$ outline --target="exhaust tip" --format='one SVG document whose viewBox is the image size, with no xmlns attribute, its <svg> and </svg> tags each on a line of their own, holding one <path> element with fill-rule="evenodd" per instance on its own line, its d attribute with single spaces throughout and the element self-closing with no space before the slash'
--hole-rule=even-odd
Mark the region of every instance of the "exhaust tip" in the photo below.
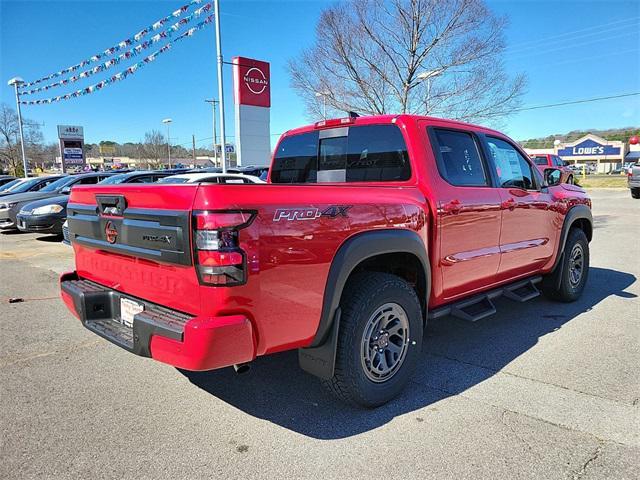
<svg viewBox="0 0 640 480">
<path fill-rule="evenodd" d="M 233 367 L 236 373 L 238 374 L 242 374 L 247 373 L 250 369 L 250 365 L 247 363 L 244 363 L 240 364 L 234 364 Z"/>
</svg>

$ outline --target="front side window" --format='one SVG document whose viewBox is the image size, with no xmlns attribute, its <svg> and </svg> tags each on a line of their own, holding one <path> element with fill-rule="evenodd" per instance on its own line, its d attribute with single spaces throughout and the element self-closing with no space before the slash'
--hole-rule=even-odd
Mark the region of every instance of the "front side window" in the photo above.
<svg viewBox="0 0 640 480">
<path fill-rule="evenodd" d="M 527 190 L 532 190 L 536 188 L 532 169 L 528 161 L 511 145 L 503 140 L 491 137 L 487 137 L 487 142 L 499 180 L 500 187 L 505 188 L 515 187 Z"/>
<path fill-rule="evenodd" d="M 483 164 L 475 141 L 472 135 L 466 132 L 436 129 L 434 131 L 437 143 L 438 165 L 441 176 L 452 185 L 457 186 L 486 186 L 488 183 Z"/>
<path fill-rule="evenodd" d="M 275 155 L 271 179 L 272 183 L 368 182 L 385 181 L 407 181 L 411 176 L 410 163 L 406 145 L 399 128 L 395 125 L 381 125 L 357 126 L 341 129 L 345 133 L 340 136 L 321 138 L 318 132 L 314 132 L 287 137 L 281 142 Z"/>
</svg>

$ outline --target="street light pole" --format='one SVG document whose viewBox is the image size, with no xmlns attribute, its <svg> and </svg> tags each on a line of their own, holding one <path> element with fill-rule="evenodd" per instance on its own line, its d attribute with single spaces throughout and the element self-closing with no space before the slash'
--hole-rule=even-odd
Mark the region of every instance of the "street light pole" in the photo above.
<svg viewBox="0 0 640 480">
<path fill-rule="evenodd" d="M 167 118 L 162 120 L 162 123 L 166 124 L 167 128 L 167 139 L 168 155 L 168 159 L 169 167 L 170 169 L 172 165 L 171 162 L 171 158 L 170 137 L 170 124 L 173 120 L 171 118 Z"/>
<path fill-rule="evenodd" d="M 214 9 L 216 32 L 217 65 L 218 87 L 218 99 L 220 106 L 219 112 L 220 116 L 221 151 L 222 173 L 226 173 L 226 146 L 225 125 L 224 102 L 223 73 L 222 69 L 223 65 L 223 60 L 221 44 L 220 19 L 219 8 L 219 0 L 214 0 Z"/>
<path fill-rule="evenodd" d="M 323 99 L 323 118 L 325 121 L 327 117 L 326 110 L 326 102 L 327 96 L 331 93 L 329 92 L 325 90 L 326 91 L 316 92 L 315 95 L 317 97 L 322 97 Z"/>
<path fill-rule="evenodd" d="M 213 123 L 212 121 L 213 129 L 213 142 L 214 158 L 214 162 L 215 166 L 219 166 L 217 150 L 216 146 L 217 142 L 216 121 L 216 104 L 219 103 L 218 100 L 212 99 L 206 99 L 205 102 L 212 104 L 212 111 L 213 113 L 212 117 Z"/>
<path fill-rule="evenodd" d="M 427 83 L 426 109 L 426 113 L 428 116 L 431 105 L 431 79 L 436 77 L 442 74 L 445 70 L 446 69 L 442 68 L 422 72 L 417 75 L 418 81 L 426 81 Z"/>
<path fill-rule="evenodd" d="M 23 130 L 23 123 L 22 119 L 20 103 L 19 94 L 19 86 L 24 84 L 24 80 L 19 77 L 15 77 L 8 81 L 8 85 L 14 86 L 15 90 L 16 102 L 18 119 L 19 127 L 19 131 L 21 147 L 22 160 L 24 173 L 24 177 L 27 178 L 28 176 L 28 172 L 27 161 L 25 151 L 25 146 Z"/>
</svg>

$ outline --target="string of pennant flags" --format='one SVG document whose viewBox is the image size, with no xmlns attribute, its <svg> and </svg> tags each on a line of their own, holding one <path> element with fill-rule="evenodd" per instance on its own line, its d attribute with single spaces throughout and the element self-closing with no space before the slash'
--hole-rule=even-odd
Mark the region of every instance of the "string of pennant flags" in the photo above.
<svg viewBox="0 0 640 480">
<path fill-rule="evenodd" d="M 29 90 L 21 91 L 21 96 L 31 95 L 40 92 L 78 81 L 104 71 L 118 64 L 122 61 L 135 57 L 142 51 L 147 49 L 153 45 L 173 36 L 175 32 L 185 25 L 189 23 L 195 18 L 199 18 L 202 14 L 210 11 L 212 7 L 212 3 L 208 3 L 193 12 L 192 14 L 178 21 L 165 30 L 155 35 L 149 39 L 111 59 L 101 64 L 65 79 Z"/>
<path fill-rule="evenodd" d="M 135 73 L 146 65 L 152 62 L 160 55 L 171 49 L 173 44 L 185 38 L 193 36 L 197 32 L 212 23 L 215 15 L 211 15 L 191 28 L 185 31 L 164 46 L 118 73 L 97 83 L 69 93 L 50 98 L 34 100 L 20 100 L 20 104 L 33 105 L 48 104 L 89 94 L 102 89 L 107 86 L 125 79 Z"/>
<path fill-rule="evenodd" d="M 84 60 L 79 63 L 22 85 L 23 89 L 61 76 L 75 71 L 88 65 L 99 61 L 106 57 L 111 56 L 128 47 L 138 42 L 144 37 L 150 33 L 158 30 L 173 18 L 177 18 L 181 16 L 194 5 L 200 4 L 205 0 L 192 0 L 185 5 L 126 39 L 96 55 Z"/>
</svg>

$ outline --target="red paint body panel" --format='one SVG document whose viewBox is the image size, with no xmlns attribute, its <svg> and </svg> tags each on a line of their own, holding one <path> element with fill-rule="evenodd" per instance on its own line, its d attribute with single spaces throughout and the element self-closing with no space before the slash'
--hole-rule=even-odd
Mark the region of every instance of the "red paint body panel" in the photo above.
<svg viewBox="0 0 640 480">
<path fill-rule="evenodd" d="M 252 211 L 255 215 L 251 224 L 239 231 L 238 240 L 246 259 L 246 283 L 231 287 L 201 286 L 194 265 L 168 264 L 74 244 L 77 275 L 113 289 L 196 317 L 187 323 L 182 342 L 155 335 L 150 342 L 153 358 L 185 369 L 210 369 L 251 360 L 256 356 L 310 345 L 318 329 L 329 270 L 339 247 L 356 234 L 383 229 L 406 229 L 416 232 L 423 242 L 431 264 L 431 287 L 427 304 L 433 308 L 531 274 L 549 272 L 555 260 L 559 234 L 567 211 L 575 204 L 591 204 L 583 189 L 568 185 L 553 186 L 547 192 L 485 187 L 455 187 L 440 176 L 427 131 L 428 126 L 464 129 L 506 138 L 497 132 L 481 127 L 426 117 L 386 116 L 356 118 L 352 125 L 395 123 L 404 135 L 412 167 L 411 179 L 399 182 L 387 182 L 291 185 L 273 184 L 130 185 L 74 187 L 71 203 L 96 206 L 96 195 L 123 194 L 129 208 L 187 211 Z M 348 216 L 322 217 L 286 221 L 277 210 L 321 211 L 334 205 L 349 205 Z M 287 132 L 284 137 L 314 130 L 313 125 Z M 63 299 L 72 311 L 72 301 Z"/>
<path fill-rule="evenodd" d="M 150 346 L 152 357 L 157 360 L 177 367 L 193 371 L 210 370 L 251 361 L 255 358 L 255 345 L 251 323 L 247 318 L 240 315 L 229 316 L 209 319 L 199 318 L 189 321 L 185 329 L 183 342 L 156 335 L 152 337 Z"/>
</svg>

